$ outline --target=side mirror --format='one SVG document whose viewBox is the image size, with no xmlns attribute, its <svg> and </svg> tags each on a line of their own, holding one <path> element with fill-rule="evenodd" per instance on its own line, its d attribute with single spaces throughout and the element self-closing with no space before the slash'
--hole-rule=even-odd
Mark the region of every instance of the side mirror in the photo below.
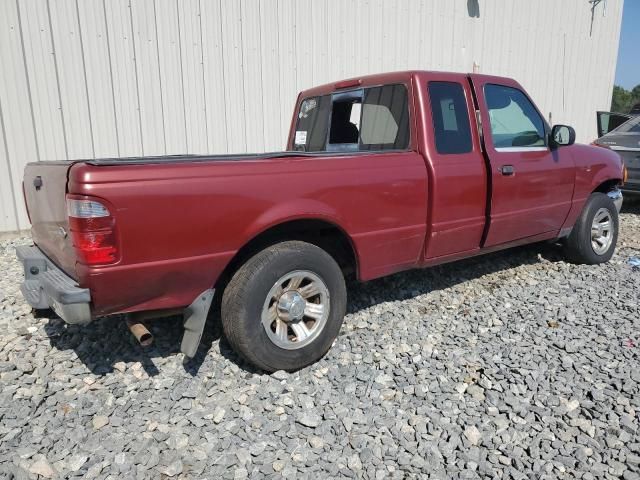
<svg viewBox="0 0 640 480">
<path fill-rule="evenodd" d="M 552 127 L 551 134 L 551 140 L 553 145 L 560 146 L 566 146 L 571 145 L 575 143 L 575 131 L 572 127 L 564 125 L 556 125 Z"/>
</svg>

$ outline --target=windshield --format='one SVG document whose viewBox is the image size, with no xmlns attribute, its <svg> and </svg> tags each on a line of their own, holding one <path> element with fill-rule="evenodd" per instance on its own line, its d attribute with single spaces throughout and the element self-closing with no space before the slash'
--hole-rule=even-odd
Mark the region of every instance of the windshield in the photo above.
<svg viewBox="0 0 640 480">
<path fill-rule="evenodd" d="M 611 132 L 620 133 L 640 133 L 640 116 L 633 118 L 618 127 Z"/>
</svg>

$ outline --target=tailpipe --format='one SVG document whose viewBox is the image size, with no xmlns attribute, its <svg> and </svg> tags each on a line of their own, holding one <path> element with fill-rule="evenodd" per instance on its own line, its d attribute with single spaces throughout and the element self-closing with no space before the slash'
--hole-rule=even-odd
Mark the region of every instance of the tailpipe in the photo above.
<svg viewBox="0 0 640 480">
<path fill-rule="evenodd" d="M 127 325 L 129 329 L 141 346 L 146 347 L 150 346 L 153 342 L 153 336 L 146 327 L 141 321 L 141 320 L 130 315 L 127 319 Z"/>
</svg>

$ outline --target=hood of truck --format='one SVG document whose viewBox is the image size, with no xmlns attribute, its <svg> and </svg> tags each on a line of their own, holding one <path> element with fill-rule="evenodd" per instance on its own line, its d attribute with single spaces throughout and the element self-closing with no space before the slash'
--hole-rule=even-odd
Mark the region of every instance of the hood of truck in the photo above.
<svg viewBox="0 0 640 480">
<path fill-rule="evenodd" d="M 52 261 L 68 275 L 77 280 L 75 268 L 76 260 L 76 255 L 70 234 L 66 206 L 67 180 L 69 169 L 74 162 L 68 162 L 45 162 L 31 163 L 26 166 L 23 180 L 26 205 L 32 226 L 31 231 L 33 241 Z"/>
</svg>

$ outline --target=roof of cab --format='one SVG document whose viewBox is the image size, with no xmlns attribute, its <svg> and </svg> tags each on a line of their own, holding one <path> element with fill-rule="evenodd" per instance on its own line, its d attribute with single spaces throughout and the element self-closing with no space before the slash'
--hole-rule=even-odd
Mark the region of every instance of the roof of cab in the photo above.
<svg viewBox="0 0 640 480">
<path fill-rule="evenodd" d="M 303 91 L 299 94 L 303 97 L 328 94 L 340 90 L 394 83 L 408 83 L 413 77 L 422 80 L 428 80 L 429 77 L 438 76 L 441 81 L 445 76 L 454 81 L 464 81 L 472 74 L 467 73 L 438 71 L 416 70 L 403 71 L 375 74 L 352 78 L 333 82 L 318 86 Z M 474 74 L 475 76 L 488 78 L 495 81 L 506 80 L 508 78 L 489 75 Z"/>
</svg>

